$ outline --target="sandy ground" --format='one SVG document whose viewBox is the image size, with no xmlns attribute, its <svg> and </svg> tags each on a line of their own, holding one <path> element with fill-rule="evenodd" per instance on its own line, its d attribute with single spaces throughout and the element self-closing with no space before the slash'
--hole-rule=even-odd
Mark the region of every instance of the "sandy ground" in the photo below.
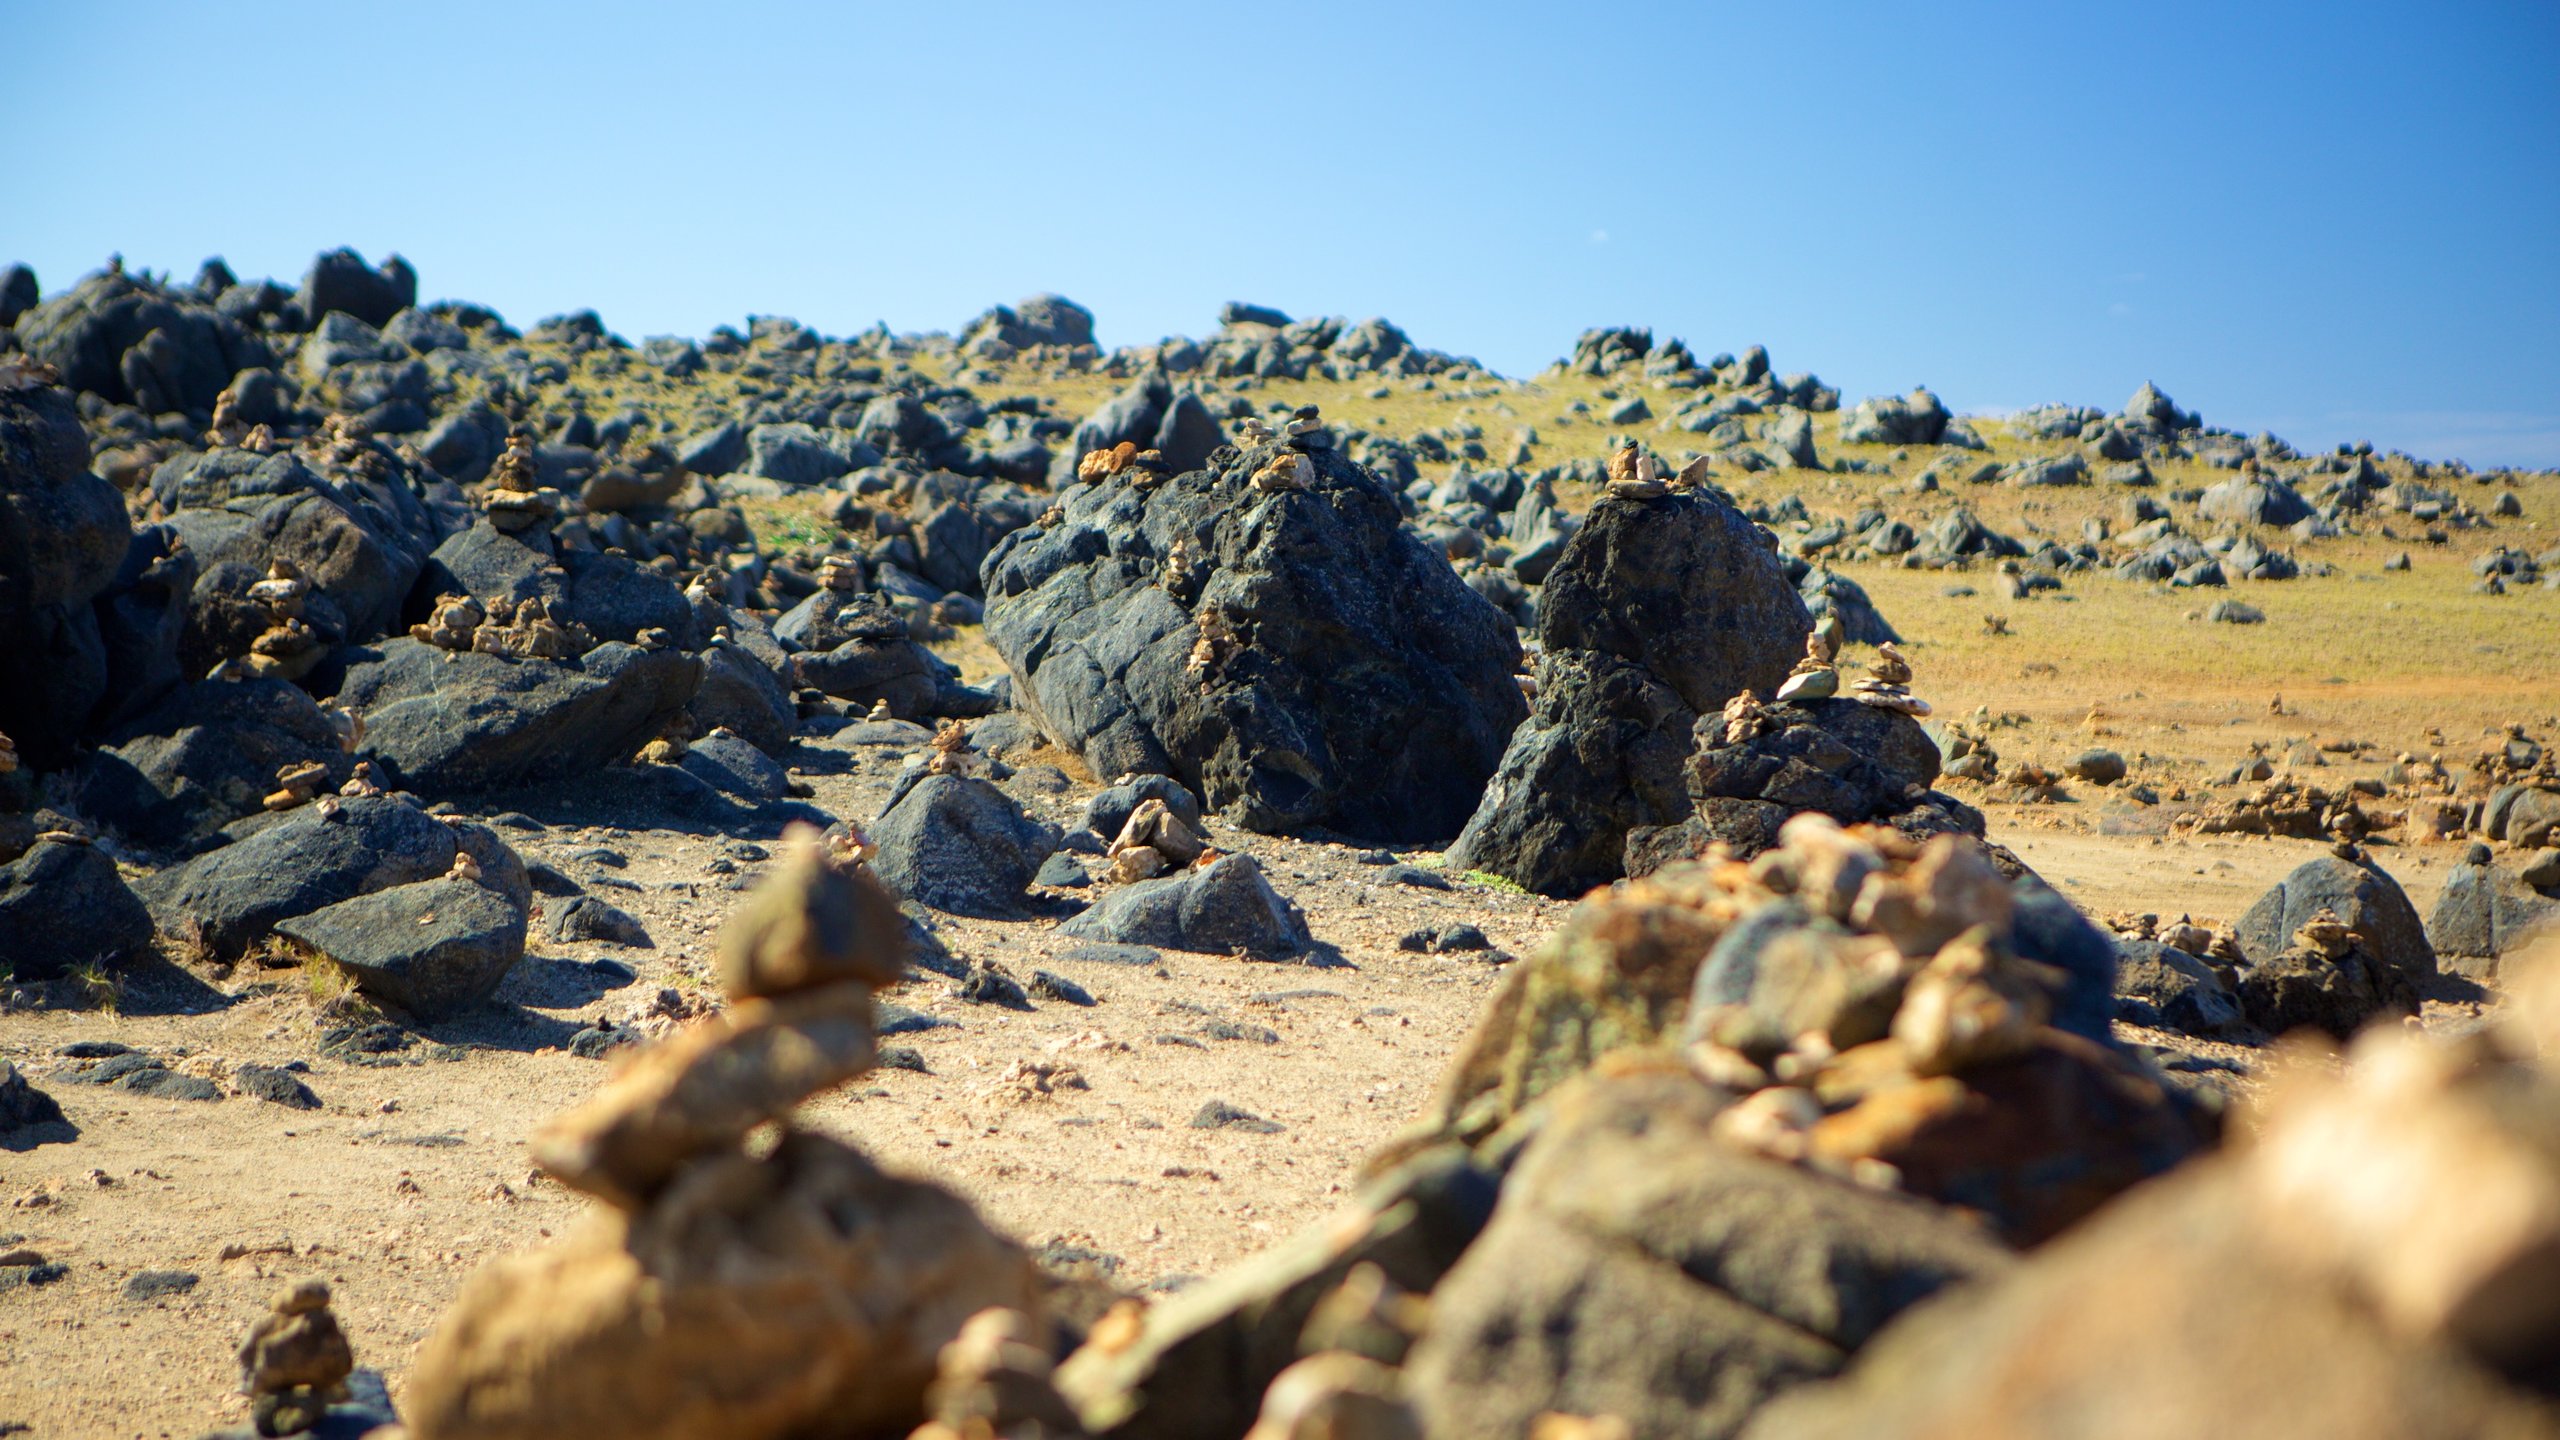
<svg viewBox="0 0 2560 1440">
<path fill-rule="evenodd" d="M 134 977 L 119 1013 L 53 1012 L 0 1017 L 0 1048 L 66 1109 L 78 1138 L 0 1155 L 0 1251 L 25 1246 L 70 1269 L 59 1282 L 0 1294 L 0 1420 L 40 1436 L 189 1436 L 242 1418 L 232 1348 L 283 1278 L 327 1277 L 360 1358 L 401 1385 L 416 1348 L 473 1266 L 558 1233 L 585 1201 L 532 1174 L 524 1142 L 540 1121 L 588 1094 L 608 1069 L 564 1048 L 577 1029 L 663 987 L 702 989 L 718 925 L 775 834 L 662 828 L 575 796 L 525 807 L 546 825 L 509 838 L 647 924 L 654 949 L 538 941 L 491 1008 L 426 1032 L 460 1057 L 373 1068 L 322 1058 L 311 988 L 296 972 L 243 970 L 220 982 L 169 967 Z M 1399 936 L 1464 919 L 1512 955 L 1530 952 L 1564 913 L 1564 904 L 1458 880 L 1446 891 L 1393 882 L 1359 848 L 1212 829 L 1215 844 L 1254 852 L 1344 963 L 1324 967 L 1169 953 L 1154 967 L 1067 963 L 1054 921 L 945 920 L 940 934 L 955 954 L 997 960 L 1020 978 L 1050 968 L 1092 992 L 1091 1008 L 1044 1000 L 1027 1013 L 965 1003 L 930 976 L 887 997 L 943 1024 L 889 1038 L 918 1052 L 927 1072 L 885 1068 L 809 1107 L 814 1123 L 965 1194 L 1018 1238 L 1098 1251 L 1133 1290 L 1214 1271 L 1307 1224 L 1337 1204 L 1362 1155 L 1415 1115 L 1499 973 L 1496 959 L 1402 952 Z M 2227 919 L 2318 846 L 2308 842 L 2102 834 L 2098 804 L 1995 809 L 1994 833 L 2093 914 L 2146 910 Z M 54 1079 L 61 1045 L 109 1038 L 203 1070 L 304 1061 L 323 1109 L 298 1111 L 238 1096 L 211 1103 L 154 1101 Z M 875 812 L 902 757 L 825 743 L 802 746 L 801 768 L 827 811 L 862 818 Z M 1092 787 L 1028 766 L 1007 785 L 1039 817 L 1072 827 Z M 1065 1061 L 1088 1085 L 1027 1099 L 1008 1094 L 997 1075 L 1014 1060 Z M 2385 854 L 2423 910 L 2455 852 L 2441 845 Z M 1273 1135 L 1189 1128 L 1188 1119 L 1214 1097 L 1281 1124 Z M 137 1273 L 171 1269 L 200 1277 L 190 1290 L 149 1300 L 126 1295 Z M 620 868 L 577 857 L 601 847 L 624 858 Z M 599 972 L 604 959 L 630 965 L 636 979 Z"/>
</svg>

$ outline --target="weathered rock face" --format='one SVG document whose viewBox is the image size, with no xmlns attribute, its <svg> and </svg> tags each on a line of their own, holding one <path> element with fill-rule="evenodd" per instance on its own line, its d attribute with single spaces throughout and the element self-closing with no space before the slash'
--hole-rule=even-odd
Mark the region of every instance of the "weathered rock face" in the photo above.
<svg viewBox="0 0 2560 1440">
<path fill-rule="evenodd" d="M 1836 698 L 1766 707 L 1769 729 L 1745 739 L 1728 740 L 1720 714 L 1699 721 L 1699 747 L 1687 765 L 1687 792 L 1693 811 L 1680 825 L 1659 831 L 1631 830 L 1626 842 L 1625 873 L 1642 874 L 1664 862 L 1700 854 L 1708 844 L 1723 843 L 1740 859 L 1749 859 L 1776 845 L 1779 828 L 1795 813 L 1818 812 L 1846 824 L 1884 822 L 1919 838 L 1942 832 L 1982 837 L 1985 821 L 1972 808 L 1929 788 L 1939 774 L 1940 752 L 1917 721 L 1903 714 Z"/>
<path fill-rule="evenodd" d="M 2387 1440 L 2552 1434 L 2551 1357 L 2560 1353 L 2560 1318 L 2549 1282 L 2560 1182 L 2547 1137 L 2560 1114 L 2560 1083 L 2533 1062 L 2531 1039 L 2451 1042 L 2389 1028 L 2356 1041 L 2342 1074 L 2324 1063 L 2280 1070 L 2253 1140 L 2132 1195 L 2004 1277 L 1909 1315 L 1883 1333 L 1839 1383 L 1800 1389 L 1763 1412 L 1745 1433 L 1752 1440 L 1903 1440 L 1960 1435 L 2080 1434 L 2147 1437 L 2207 1433 Z"/>
<path fill-rule="evenodd" d="M 1134 882 L 1119 888 L 1061 927 L 1061 933 L 1083 939 L 1218 954 L 1241 954 L 1260 959 L 1283 959 L 1303 954 L 1314 946 L 1303 914 L 1271 887 L 1257 860 L 1246 854 L 1231 854 L 1177 875 Z"/>
<path fill-rule="evenodd" d="M 429 1022 L 444 1019 L 487 997 L 524 953 L 529 918 L 525 904 L 474 879 L 441 878 L 379 890 L 279 922 L 275 931 L 350 971 L 360 989 Z"/>
<path fill-rule="evenodd" d="M 623 556 L 556 547 L 539 527 L 515 536 L 500 532 L 484 520 L 447 538 L 425 562 L 406 598 L 405 618 L 413 622 L 428 620 L 434 601 L 452 593 L 483 602 L 540 599 L 556 621 L 583 626 L 600 641 L 635 642 L 643 630 L 662 629 L 679 645 L 691 643 L 694 620 L 691 608 L 675 583 Z"/>
<path fill-rule="evenodd" d="M 233 959 L 283 921 L 361 895 L 447 874 L 460 847 L 454 828 L 408 804 L 392 798 L 358 798 L 341 801 L 333 817 L 310 805 L 249 836 L 151 878 L 143 890 L 162 932 L 198 944 L 214 958 Z"/>
<path fill-rule="evenodd" d="M 1525 707 L 1512 677 L 1520 658 L 1513 625 L 1401 526 L 1396 498 L 1374 477 L 1330 448 L 1304 452 L 1263 445 L 1218 451 L 1210 467 L 1142 488 L 1137 470 L 1066 491 L 1060 523 L 1010 534 L 987 559 L 987 633 L 1011 669 L 1015 701 L 1098 774 L 1171 773 L 1235 823 L 1265 832 L 1319 824 L 1366 839 L 1409 843 L 1447 838 L 1461 826 Z M 1313 469 L 1308 488 L 1263 492 L 1252 477 L 1299 452 Z"/>
<path fill-rule="evenodd" d="M 1051 486 L 1062 489 L 1076 478 L 1077 463 L 1092 449 L 1108 449 L 1124 442 L 1160 451 L 1173 471 L 1187 471 L 1205 464 L 1225 438 L 1215 417 L 1197 396 L 1186 391 L 1178 394 L 1164 373 L 1151 370 L 1080 423 L 1050 464 Z"/>
<path fill-rule="evenodd" d="M 1512 739 L 1474 817 L 1450 852 L 1457 867 L 1499 874 L 1541 894 L 1571 895 L 1621 876 L 1628 833 L 1682 823 L 1692 806 L 1682 779 L 1695 713 L 1669 687 L 1634 662 L 1599 652 L 1563 652 L 1544 659 L 1536 711 Z"/>
<path fill-rule="evenodd" d="M 162 286 L 142 276 L 100 272 L 20 316 L 17 331 L 20 348 L 59 371 L 66 385 L 153 413 L 209 414 L 216 396 L 239 370 L 275 364 L 265 342 L 191 292 Z"/>
<path fill-rule="evenodd" d="M 2254 966 L 2287 950 L 2299 930 L 2325 909 L 2361 938 L 2372 957 L 2402 974 L 2411 986 L 2423 989 L 2438 973 L 2436 957 L 2415 907 L 2395 880 L 2373 863 L 2323 856 L 2304 863 L 2257 899 L 2233 928 L 2242 950 Z"/>
<path fill-rule="evenodd" d="M 177 542 L 176 533 L 164 524 L 137 529 L 110 586 L 96 599 L 95 608 L 106 666 L 107 691 L 89 721 L 94 728 L 113 728 L 159 705 L 189 677 L 180 657 L 189 617 L 188 609 L 199 574 L 197 559 Z"/>
<path fill-rule="evenodd" d="M 979 916 L 1009 916 L 1021 912 L 1029 884 L 1058 842 L 1054 830 L 1030 819 L 1009 796 L 984 779 L 954 775 L 927 775 L 905 791 L 869 829 L 878 850 L 873 862 L 879 875 L 901 895 L 940 910 Z"/>
<path fill-rule="evenodd" d="M 1635 663 L 1663 682 L 1694 712 L 1712 712 L 1745 687 L 1769 693 L 1802 653 L 1811 621 L 1763 532 L 1720 496 L 1700 491 L 1646 501 L 1605 500 L 1595 506 L 1551 573 L 1539 598 L 1539 638 L 1546 651 L 1600 651 Z"/>
<path fill-rule="evenodd" d="M 2197 957 L 2153 940 L 2117 940 L 2119 956 L 2116 1015 L 2127 1022 L 2200 1036 L 2227 1037 L 2242 1029 L 2244 1018 L 2239 1001 L 2210 967 Z"/>
<path fill-rule="evenodd" d="M 2475 845 L 2448 875 L 2426 925 L 2426 935 L 2443 965 L 2475 980 L 2495 977 L 2502 956 L 2521 947 L 2541 929 L 2560 922 L 2560 880 L 2538 889 L 2526 876 L 2539 870 L 2519 871 L 2499 866 L 2487 846 Z M 2529 857 L 2560 852 L 2527 852 Z"/>
<path fill-rule="evenodd" d="M 66 391 L 12 365 L 0 365 L 0 732 L 11 736 L 26 763 L 42 769 L 66 762 L 80 726 L 106 694 L 109 661 L 91 601 L 112 582 L 131 540 L 131 527 L 116 488 L 89 471 L 90 446 Z"/>
<path fill-rule="evenodd" d="M 341 703 L 364 712 L 368 730 L 361 754 L 419 793 L 469 793 L 590 772 L 627 760 L 690 701 L 702 675 L 698 658 L 678 650 L 649 651 L 618 643 L 601 644 L 576 660 L 512 660 L 480 653 L 451 652 L 404 637 L 384 643 L 373 657 L 351 666 L 340 693 Z"/>
<path fill-rule="evenodd" d="M 190 666 L 245 652 L 248 626 L 263 626 L 266 617 L 245 605 L 244 593 L 279 558 L 295 563 L 314 590 L 308 619 L 326 638 L 362 641 L 391 630 L 439 532 L 435 518 L 397 475 L 312 463 L 317 457 L 289 451 L 265 456 L 249 450 L 223 449 L 182 455 L 160 466 L 151 479 L 154 497 L 173 513 L 165 525 L 193 553 L 200 568 L 185 654 Z"/>
<path fill-rule="evenodd" d="M 40 981 L 91 964 L 115 965 L 141 952 L 153 937 L 150 914 L 120 876 L 113 858 L 90 844 L 41 840 L 18 859 L 0 867 L 0 978 Z"/>
<path fill-rule="evenodd" d="M 1408 1385 L 1430 1438 L 1528 1433 L 1540 1413 L 1617 1416 L 1643 1435 L 1729 1437 L 1771 1395 L 1829 1374 L 1903 1309 L 1950 1285 L 1987 1282 L 2013 1266 L 2009 1250 L 1951 1211 L 1737 1151 L 1723 1143 L 1716 1123 L 1729 1097 L 1673 1066 L 1590 1081 L 1564 1094 L 1513 1169 L 1492 1223 L 1433 1293 L 1432 1323 L 1405 1366 Z"/>
<path fill-rule="evenodd" d="M 1566 545 L 1539 598 L 1539 635 L 1544 648 L 1536 714 L 1511 737 L 1494 781 L 1450 853 L 1454 864 L 1503 876 L 1542 893 L 1565 896 L 1625 874 L 1629 835 L 1681 824 L 1693 811 L 1685 775 L 1693 725 L 1745 688 L 1771 693 L 1803 650 L 1812 621 L 1761 531 L 1719 496 L 1700 490 L 1647 501 L 1603 499 Z"/>
<path fill-rule="evenodd" d="M 304 690 L 279 680 L 198 681 L 183 687 L 155 709 L 107 736 L 105 746 L 82 764 L 83 792 L 94 814 L 145 846 L 184 850 L 209 842 L 226 825 L 261 812 L 264 796 L 275 790 L 279 769 L 313 762 L 325 766 L 327 790 L 345 782 L 354 763 L 326 715 Z"/>
<path fill-rule="evenodd" d="M 1903 445 L 1936 445 L 1942 440 L 1953 417 L 1934 394 L 1922 386 L 1907 396 L 1871 396 L 1841 415 L 1840 438 L 1843 443 L 1869 443 Z"/>
<path fill-rule="evenodd" d="M 416 304 L 417 278 L 414 270 L 400 255 L 387 256 L 378 268 L 368 267 L 358 251 L 342 248 L 317 254 L 294 298 L 306 326 L 317 327 L 330 312 L 342 313 L 378 328 Z"/>
<path fill-rule="evenodd" d="M 876 594 L 847 594 L 822 589 L 777 621 L 774 638 L 792 650 L 787 663 L 792 682 L 865 707 L 885 702 L 896 718 L 971 717 L 987 714 L 995 707 L 992 697 L 961 682 L 957 670 L 914 639 L 904 620 Z"/>
</svg>

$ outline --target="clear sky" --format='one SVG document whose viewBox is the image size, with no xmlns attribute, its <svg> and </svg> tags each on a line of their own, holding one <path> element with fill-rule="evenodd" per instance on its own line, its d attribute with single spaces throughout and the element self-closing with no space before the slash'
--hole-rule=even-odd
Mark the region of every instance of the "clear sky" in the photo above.
<svg viewBox="0 0 2560 1440">
<path fill-rule="evenodd" d="M 1853 397 L 1926 381 L 1961 411 L 2061 400 L 2116 406 L 2147 378 L 2215 424 L 2272 429 L 2305 446 L 2357 439 L 2476 462 L 2560 466 L 2560 14 L 2553 0 L 1923 4 L 1444 4 L 546 3 L 322 4 L 0 0 L 11 56 L 0 248 L 59 289 L 115 252 L 185 278 L 206 254 L 292 282 L 321 247 L 406 254 L 430 295 L 488 302 L 517 322 L 588 305 L 632 338 L 787 312 L 824 331 L 956 329 L 989 303 L 1055 289 L 1092 307 L 1106 345 L 1208 332 L 1221 300 L 1396 320 L 1422 343 L 1530 374 L 1596 323 L 1646 323 L 1706 354 L 1764 342 L 1781 370 L 1812 369 Z"/>
</svg>

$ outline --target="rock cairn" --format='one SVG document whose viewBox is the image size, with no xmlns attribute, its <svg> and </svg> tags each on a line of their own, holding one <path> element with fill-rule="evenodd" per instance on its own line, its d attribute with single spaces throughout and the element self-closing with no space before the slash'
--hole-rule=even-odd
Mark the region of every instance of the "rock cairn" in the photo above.
<svg viewBox="0 0 2560 1440">
<path fill-rule="evenodd" d="M 330 1307 L 332 1293 L 325 1282 L 314 1279 L 300 1282 L 274 1295 L 269 1313 L 253 1324 L 238 1351 L 242 1392 L 252 1397 L 252 1424 L 260 1436 L 292 1436 L 315 1428 L 329 1405 L 346 1396 L 346 1381 L 354 1370 L 352 1348 Z"/>
<path fill-rule="evenodd" d="M 1839 642 L 1839 627 L 1837 621 L 1825 616 L 1806 637 L 1806 656 L 1797 662 L 1773 698 L 1780 703 L 1826 699 L 1837 694 L 1840 679 L 1835 663 Z"/>
<path fill-rule="evenodd" d="M 1915 674 L 1907 659 L 1891 641 L 1877 646 L 1879 658 L 1869 668 L 1870 674 L 1852 684 L 1850 698 L 1858 703 L 1923 719 L 1933 712 L 1928 704 L 1914 695 L 1908 687 Z"/>
<path fill-rule="evenodd" d="M 632 1055 L 594 1098 L 547 1124 L 533 1140 L 534 1158 L 551 1177 L 605 1203 L 560 1243 L 500 1260 L 474 1276 L 422 1352 L 411 1388 L 413 1435 L 494 1440 L 599 1433 L 671 1439 L 902 1432 L 922 1418 L 937 1351 L 978 1311 L 997 1305 L 1036 1314 L 1034 1267 L 962 1202 L 932 1185 L 885 1176 L 856 1151 L 793 1126 L 792 1108 L 874 1065 L 873 992 L 901 977 L 906 930 L 893 895 L 860 863 L 851 837 L 797 825 L 775 872 L 723 929 L 718 961 L 728 1008 Z"/>
<path fill-rule="evenodd" d="M 1144 880 L 1200 862 L 1205 855 L 1214 858 L 1206 839 L 1183 822 L 1161 799 L 1147 798 L 1140 802 L 1108 847 L 1111 878 L 1122 883 Z"/>
<path fill-rule="evenodd" d="M 520 430 L 509 434 L 505 449 L 491 471 L 480 503 L 492 525 L 505 534 L 520 534 L 548 524 L 559 517 L 565 500 L 559 489 L 541 486 L 532 435 Z"/>
</svg>

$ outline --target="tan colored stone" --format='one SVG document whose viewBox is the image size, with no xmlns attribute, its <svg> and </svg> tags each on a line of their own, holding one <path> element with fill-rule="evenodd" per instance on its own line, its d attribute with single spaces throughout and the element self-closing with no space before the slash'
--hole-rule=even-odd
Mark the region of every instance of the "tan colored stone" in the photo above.
<svg viewBox="0 0 2560 1440">
<path fill-rule="evenodd" d="M 632 1057 L 590 1100 L 543 1125 L 529 1143 L 534 1161 L 560 1182 L 625 1209 L 637 1209 L 668 1185 L 692 1160 L 735 1148 L 759 1123 L 785 1115 L 798 1102 L 869 1070 L 876 1058 L 869 987 L 847 982 L 781 1001 L 747 1000 Z"/>
<path fill-rule="evenodd" d="M 902 1435 L 923 1421 L 940 1349 L 989 1306 L 1036 1314 L 1041 1280 L 1025 1254 L 990 1230 L 966 1202 L 929 1183 L 889 1176 L 839 1141 L 789 1132 L 767 1156 L 730 1153 L 698 1161 L 641 1213 L 591 1212 L 555 1244 L 502 1258 L 475 1274 L 421 1351 L 404 1402 L 414 1440 L 561 1440 L 561 1436 L 610 1435 L 620 1440 L 769 1440 L 817 1434 Z"/>
</svg>

